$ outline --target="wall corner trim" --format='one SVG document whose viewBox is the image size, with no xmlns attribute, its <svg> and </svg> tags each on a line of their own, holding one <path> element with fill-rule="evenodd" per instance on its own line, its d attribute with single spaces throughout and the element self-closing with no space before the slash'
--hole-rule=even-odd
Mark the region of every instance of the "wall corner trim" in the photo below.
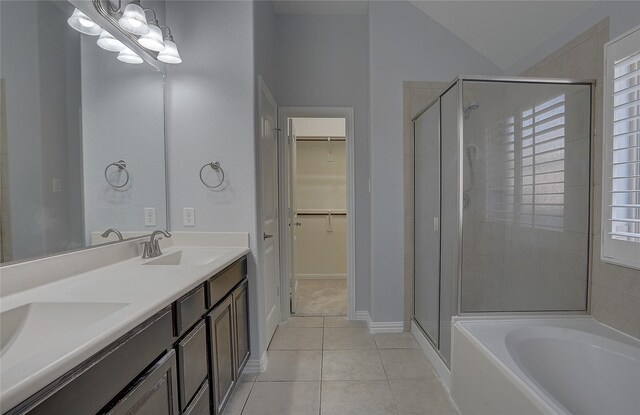
<svg viewBox="0 0 640 415">
<path fill-rule="evenodd" d="M 263 372 L 266 370 L 268 360 L 267 351 L 264 351 L 260 359 L 250 359 L 247 363 L 243 372 L 249 374 L 255 374 Z"/>
<path fill-rule="evenodd" d="M 370 334 L 387 333 L 399 333 L 404 331 L 404 324 L 402 321 L 398 322 L 379 322 L 371 321 L 368 311 L 356 311 L 355 316 L 355 320 L 361 320 L 366 321 L 369 328 Z"/>
</svg>

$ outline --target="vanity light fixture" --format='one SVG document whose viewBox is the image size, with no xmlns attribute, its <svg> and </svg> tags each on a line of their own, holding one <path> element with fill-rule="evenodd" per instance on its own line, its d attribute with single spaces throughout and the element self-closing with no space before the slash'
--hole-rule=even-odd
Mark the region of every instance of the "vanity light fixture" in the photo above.
<svg viewBox="0 0 640 415">
<path fill-rule="evenodd" d="M 98 46 L 105 50 L 113 52 L 120 52 L 127 47 L 107 31 L 103 29 L 97 42 Z"/>
<path fill-rule="evenodd" d="M 76 8 L 71 17 L 67 21 L 70 26 L 76 30 L 84 34 L 95 36 L 100 35 L 102 30 L 100 26 L 95 23 L 95 22 L 82 12 Z"/>
<path fill-rule="evenodd" d="M 162 51 L 165 47 L 163 40 L 163 35 L 158 22 L 156 14 L 153 10 L 149 9 L 144 9 L 145 12 L 148 11 L 152 13 L 153 15 L 152 19 L 148 22 L 149 32 L 138 39 L 138 43 L 144 47 L 150 50 L 158 52 Z"/>
<path fill-rule="evenodd" d="M 171 64 L 181 64 L 182 60 L 179 54 L 177 47 L 170 30 L 167 26 L 162 26 L 167 29 L 167 34 L 164 39 L 165 48 L 158 53 L 157 59 L 164 63 Z"/>
<path fill-rule="evenodd" d="M 119 25 L 128 32 L 135 35 L 145 35 L 150 32 L 150 29 L 146 19 L 145 13 L 140 4 L 140 0 L 132 0 L 125 8 L 122 16 L 118 21 Z"/>
<path fill-rule="evenodd" d="M 126 47 L 118 54 L 117 58 L 119 61 L 131 64 L 139 64 L 143 63 L 143 59 L 130 49 Z"/>
</svg>

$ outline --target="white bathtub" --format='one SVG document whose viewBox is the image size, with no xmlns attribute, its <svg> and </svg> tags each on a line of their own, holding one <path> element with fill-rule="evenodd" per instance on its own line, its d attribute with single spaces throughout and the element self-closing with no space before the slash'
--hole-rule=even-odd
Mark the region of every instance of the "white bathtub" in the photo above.
<svg viewBox="0 0 640 415">
<path fill-rule="evenodd" d="M 640 415 L 640 341 L 586 317 L 567 317 L 538 319 L 459 319 L 454 323 L 451 394 L 463 415 L 498 414 L 519 415 L 532 414 L 617 415 Z"/>
</svg>

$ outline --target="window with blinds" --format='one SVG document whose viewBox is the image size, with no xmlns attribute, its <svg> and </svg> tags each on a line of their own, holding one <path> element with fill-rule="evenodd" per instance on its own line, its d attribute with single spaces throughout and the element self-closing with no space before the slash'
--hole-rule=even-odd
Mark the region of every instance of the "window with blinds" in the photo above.
<svg viewBox="0 0 640 415">
<path fill-rule="evenodd" d="M 486 201 L 486 221 L 501 222 L 516 224 L 523 227 L 559 231 L 564 231 L 565 199 L 565 121 L 566 101 L 564 93 L 517 112 L 517 116 L 510 116 L 485 130 L 485 168 L 487 176 Z"/>
<path fill-rule="evenodd" d="M 640 269 L 640 28 L 613 41 L 606 45 L 606 65 L 604 121 L 603 194 L 603 260 Z"/>
<path fill-rule="evenodd" d="M 564 195 L 565 173 L 564 157 L 565 149 L 565 95 L 562 94 L 524 111 L 521 115 L 522 141 L 521 155 L 522 161 L 522 187 L 520 225 L 541 229 L 563 230 L 564 220 Z"/>
<path fill-rule="evenodd" d="M 487 155 L 485 159 L 485 168 L 487 177 L 486 200 L 486 220 L 490 222 L 503 222 L 510 223 L 514 222 L 515 202 L 515 118 L 511 116 L 485 128 L 484 148 Z M 470 147 L 466 148 L 465 157 L 470 157 Z"/>
</svg>

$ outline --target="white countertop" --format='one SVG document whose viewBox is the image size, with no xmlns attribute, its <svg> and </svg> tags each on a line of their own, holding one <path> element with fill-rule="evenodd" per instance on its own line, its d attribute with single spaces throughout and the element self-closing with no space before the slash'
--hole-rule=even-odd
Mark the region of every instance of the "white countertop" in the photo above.
<svg viewBox="0 0 640 415">
<path fill-rule="evenodd" d="M 217 254 L 218 258 L 205 265 L 161 265 L 145 266 L 139 257 L 128 258 L 99 268 L 86 271 L 70 276 L 61 275 L 53 281 L 27 287 L 18 291 L 9 290 L 8 294 L 1 297 L 0 308 L 2 312 L 31 303 L 104 303 L 116 305 L 116 310 L 82 330 L 70 330 L 64 323 L 59 330 L 68 330 L 66 336 L 55 336 L 58 340 L 43 338 L 21 339 L 15 341 L 28 341 L 30 352 L 12 352 L 10 347 L 0 358 L 0 399 L 2 412 L 9 410 L 60 376 L 84 361 L 210 277 L 249 252 L 247 234 L 230 234 L 236 237 L 227 238 L 233 245 L 225 246 L 224 238 L 213 238 L 214 242 L 207 242 L 206 234 L 200 233 L 191 238 L 184 233 L 175 233 L 175 237 L 163 242 L 163 256 L 185 248 L 203 250 Z M 47 259 L 43 259 L 38 266 L 43 274 L 47 273 Z M 85 251 L 71 254 L 66 258 L 66 262 L 72 262 Z M 20 271 L 7 267 L 7 274 L 12 273 L 11 277 L 19 277 Z M 21 264 L 32 275 L 35 271 L 31 264 Z M 92 255 L 100 255 L 100 248 L 95 248 Z M 60 262 L 63 255 L 51 260 Z"/>
</svg>

